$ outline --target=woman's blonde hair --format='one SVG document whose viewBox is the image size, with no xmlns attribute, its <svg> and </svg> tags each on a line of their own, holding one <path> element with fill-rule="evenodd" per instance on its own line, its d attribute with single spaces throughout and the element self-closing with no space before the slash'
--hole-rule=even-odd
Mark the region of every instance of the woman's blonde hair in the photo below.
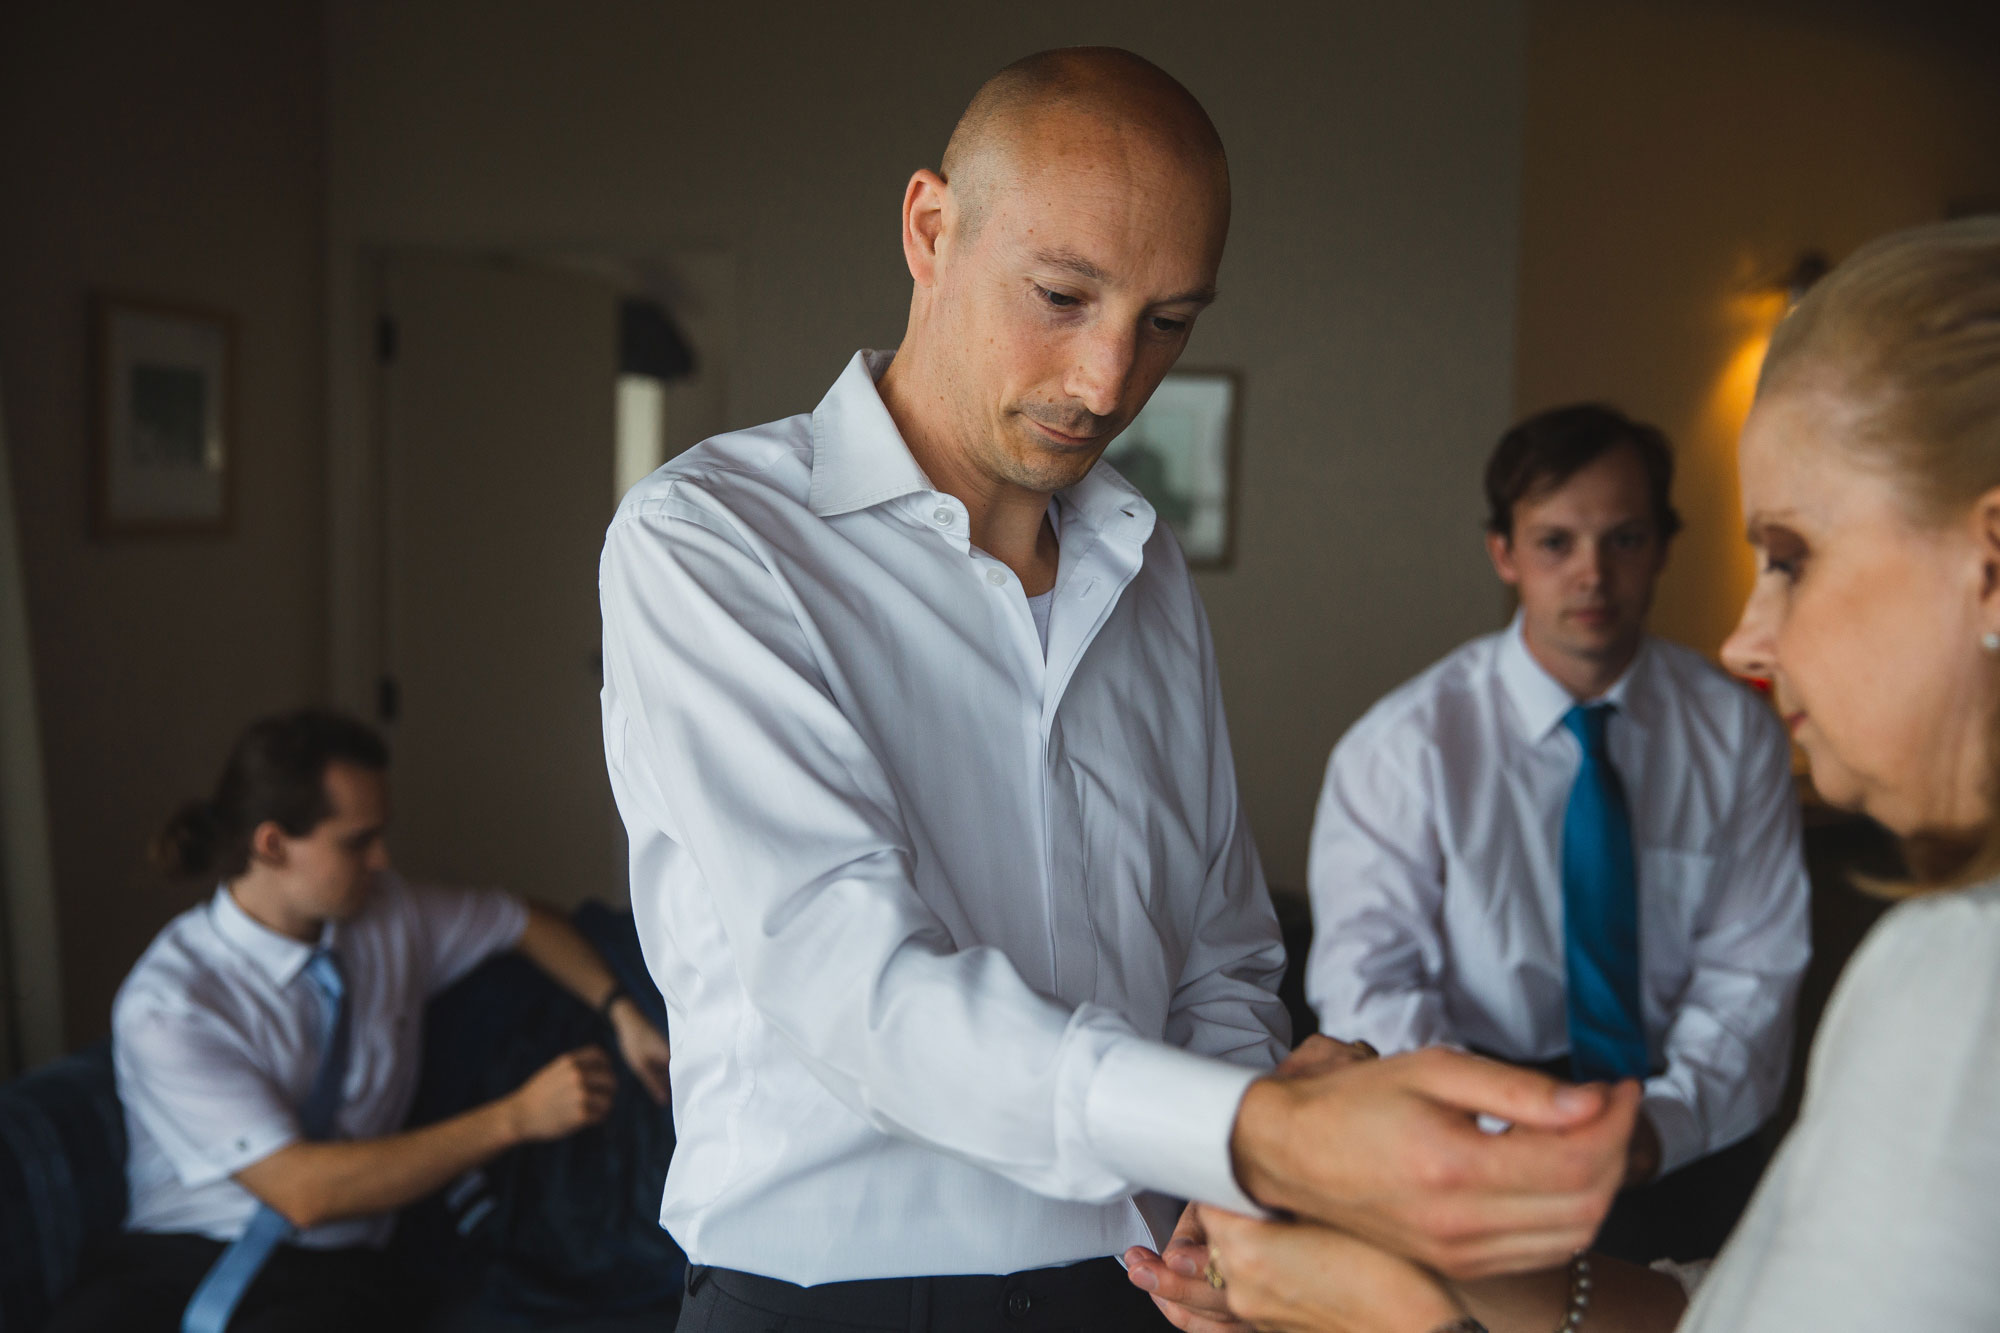
<svg viewBox="0 0 2000 1333">
<path fill-rule="evenodd" d="M 1918 521 L 1937 523 L 1955 518 L 2000 483 L 2000 216 L 1985 216 L 1905 230 L 1867 244 L 1815 286 L 1775 330 L 1758 385 L 1758 397 L 1799 390 L 1833 392 L 1858 416 L 1857 429 L 1841 433 L 1840 446 L 1857 462 L 1890 478 Z M 2000 872 L 2000 808 L 1994 809 L 1982 847 L 1952 851 L 1930 844 L 1909 844 L 1911 866 L 1926 887 L 1944 887 Z M 1995 764 L 2000 766 L 2000 716 L 1993 722 Z M 2000 799 L 1999 766 L 1989 796 Z"/>
</svg>

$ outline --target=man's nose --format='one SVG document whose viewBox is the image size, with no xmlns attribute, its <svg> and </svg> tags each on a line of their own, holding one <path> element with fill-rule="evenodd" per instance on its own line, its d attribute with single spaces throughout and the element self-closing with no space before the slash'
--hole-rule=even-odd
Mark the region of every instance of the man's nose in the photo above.
<svg viewBox="0 0 2000 1333">
<path fill-rule="evenodd" d="M 1095 416 L 1111 416 L 1116 413 L 1131 375 L 1136 352 L 1135 340 L 1130 330 L 1108 327 L 1101 327 L 1083 336 L 1076 348 L 1077 356 L 1064 385 L 1066 392 Z"/>
<path fill-rule="evenodd" d="M 379 840 L 372 845 L 367 858 L 366 867 L 370 872 L 379 874 L 390 869 L 392 864 L 386 842 Z"/>
<path fill-rule="evenodd" d="M 1603 584 L 1607 563 L 1607 553 L 1603 541 L 1585 540 L 1577 544 L 1576 575 L 1585 587 L 1595 588 Z"/>
</svg>

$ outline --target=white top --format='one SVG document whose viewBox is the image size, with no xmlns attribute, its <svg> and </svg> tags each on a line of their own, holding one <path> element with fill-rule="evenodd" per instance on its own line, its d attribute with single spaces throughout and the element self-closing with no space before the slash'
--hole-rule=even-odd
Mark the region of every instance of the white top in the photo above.
<svg viewBox="0 0 2000 1333">
<path fill-rule="evenodd" d="M 1576 701 L 1529 654 L 1518 618 L 1510 629 L 1471 641 L 1379 702 L 1334 748 L 1310 841 L 1309 878 L 1315 925 L 1306 989 L 1326 1031 L 1392 1052 L 1442 1042 L 1522 1061 L 1552 1060 L 1569 1050 L 1560 855 L 1562 820 L 1582 754 L 1561 719 Z M 1607 741 L 1629 801 L 1638 869 L 1642 1007 L 1657 1075 L 1646 1083 L 1646 1110 L 1662 1139 L 1664 1171 L 1748 1136 L 1775 1111 L 1787 1073 L 1796 987 L 1809 955 L 1808 890 L 1786 737 L 1768 704 L 1687 649 L 1648 638 L 1628 671 L 1603 697 L 1615 705 Z"/>
<path fill-rule="evenodd" d="M 1910 1329 L 1933 1333 L 1987 1333 L 2000 1328 L 2000 1283 L 1992 1269 L 2000 1247 L 2000 994 L 2000 887 L 1930 895 L 1899 906 L 1878 923 L 1844 972 L 1815 1040 L 1801 1114 L 1680 1327 L 1686 1333 L 1795 1329 L 1829 1333 Z"/>
<path fill-rule="evenodd" d="M 1047 592 L 1027 598 L 1045 656 L 1047 650 L 1049 635 L 1049 627 L 1055 590 L 1051 589 Z"/>
<path fill-rule="evenodd" d="M 814 413 L 701 443 L 632 490 L 610 528 L 601 570 L 606 674 L 602 699 L 611 782 L 630 835 L 632 900 L 648 964 L 671 1009 L 677 1145 L 661 1218 L 692 1259 L 808 1284 L 879 1276 L 1002 1272 L 1111 1254 L 1155 1238 L 1132 1196 L 1143 1188 L 1249 1207 L 1231 1175 L 1228 1141 L 1241 1094 L 1285 1050 L 1281 938 L 1238 798 L 1207 621 L 1177 546 L 1138 493 L 1102 463 L 1063 497 L 1047 661 L 1019 580 L 970 545 L 966 509 L 920 472 L 874 388 L 887 354 L 858 354 Z"/>
<path fill-rule="evenodd" d="M 232 1174 L 303 1138 L 296 1118 L 319 1066 L 324 1004 L 303 968 L 314 948 L 273 931 L 247 916 L 224 886 L 207 903 L 176 916 L 156 937 L 119 989 L 112 1017 L 115 1069 L 129 1137 L 130 1231 L 193 1232 L 228 1241 L 239 1235 L 257 1209 L 257 1200 Z M 407 1115 L 419 1078 L 424 1001 L 490 955 L 517 942 L 527 922 L 524 905 L 500 892 L 413 887 L 387 873 L 359 916 L 328 925 L 322 939 L 338 953 L 346 981 L 349 1007 L 349 1054 L 336 1138 L 360 1140 L 396 1132 Z M 323 1249 L 385 1242 L 393 1223 L 393 1213 L 329 1223 L 299 1234 L 294 1243 Z"/>
</svg>

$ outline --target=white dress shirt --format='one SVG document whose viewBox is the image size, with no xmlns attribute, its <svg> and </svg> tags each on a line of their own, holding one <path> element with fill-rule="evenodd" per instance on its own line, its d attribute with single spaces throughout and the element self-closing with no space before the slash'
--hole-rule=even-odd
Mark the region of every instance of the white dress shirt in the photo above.
<svg viewBox="0 0 2000 1333">
<path fill-rule="evenodd" d="M 632 899 L 648 964 L 671 1009 L 677 1145 L 661 1219 L 693 1260 L 808 1284 L 869 1277 L 1003 1272 L 1115 1254 L 1173 1216 L 1133 1199 L 1144 1189 L 1250 1207 L 1232 1177 L 1228 1141 L 1245 1086 L 1285 1051 L 1281 937 L 1238 800 L 1207 621 L 1177 547 L 1139 494 L 1102 463 L 1060 499 L 1058 569 L 1045 652 L 1019 579 L 971 545 L 966 509 L 919 470 L 874 387 L 888 355 L 859 353 L 814 413 L 704 442 L 633 489 L 610 528 L 600 574 L 605 627 L 604 722 L 611 781 L 630 836 Z"/>
<path fill-rule="evenodd" d="M 176 916 L 156 937 L 121 986 L 113 1008 L 114 1065 L 128 1132 L 129 1231 L 200 1233 L 226 1242 L 238 1237 L 259 1203 L 232 1175 L 303 1138 L 297 1118 L 319 1066 L 324 1003 L 303 969 L 314 947 L 273 931 L 242 911 L 225 885 L 207 903 Z M 321 941 L 337 952 L 347 985 L 349 1054 L 334 1137 L 355 1141 L 399 1131 L 415 1094 L 420 1070 L 424 1002 L 489 955 L 517 943 L 528 918 L 520 901 L 492 891 L 412 887 L 395 874 L 384 874 L 360 915 L 326 927 Z M 393 1225 L 393 1213 L 327 1223 L 298 1234 L 293 1243 L 317 1248 L 383 1244 Z"/>
<path fill-rule="evenodd" d="M 1561 719 L 1576 701 L 1528 652 L 1519 619 L 1507 630 L 1472 641 L 1377 703 L 1337 744 L 1329 763 L 1312 834 L 1308 874 L 1316 930 L 1307 972 L 1307 994 L 1329 1034 L 1370 1041 L 1386 1053 L 1446 1042 L 1532 1063 L 1569 1051 L 1560 828 L 1582 754 Z M 1646 1082 L 1645 1110 L 1661 1136 L 1664 1172 L 1746 1137 L 1774 1112 L 1787 1075 L 1796 987 L 1809 955 L 1808 891 L 1787 739 L 1769 706 L 1688 649 L 1647 638 L 1632 666 L 1603 698 L 1614 705 L 1607 741 L 1629 803 L 1638 875 L 1642 1007 L 1657 1075 Z"/>
<path fill-rule="evenodd" d="M 2000 1232 L 2000 1138 L 1993 1129 L 2000 1102 L 2000 1061 L 1994 1049 L 2000 1014 L 2000 888 L 1991 882 L 1979 888 L 1932 894 L 1899 905 L 1875 926 L 1841 977 L 1814 1042 L 1802 1110 L 1681 1325 L 1682 1333 L 1741 1333 L 1751 1330 L 1869 1333 L 1900 1328 L 1933 1333 L 1987 1333 L 2000 1328 L 2000 1287 L 1991 1270 Z"/>
</svg>

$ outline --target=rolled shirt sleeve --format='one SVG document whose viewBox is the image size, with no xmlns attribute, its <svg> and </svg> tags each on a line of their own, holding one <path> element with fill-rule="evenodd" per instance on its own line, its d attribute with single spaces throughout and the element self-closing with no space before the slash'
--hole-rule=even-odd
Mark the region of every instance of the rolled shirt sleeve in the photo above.
<svg viewBox="0 0 2000 1333">
<path fill-rule="evenodd" d="M 499 890 L 419 884 L 401 884 L 402 909 L 409 914 L 411 936 L 420 946 L 427 993 L 434 994 L 448 987 L 488 957 L 517 945 L 527 925 L 527 908 L 519 898 Z"/>
<path fill-rule="evenodd" d="M 115 1059 L 119 1096 L 126 1109 L 158 1147 L 183 1186 L 193 1190 L 220 1181 L 303 1138 L 294 1107 L 225 1024 L 199 1010 L 146 1007 L 118 1014 Z"/>
</svg>

